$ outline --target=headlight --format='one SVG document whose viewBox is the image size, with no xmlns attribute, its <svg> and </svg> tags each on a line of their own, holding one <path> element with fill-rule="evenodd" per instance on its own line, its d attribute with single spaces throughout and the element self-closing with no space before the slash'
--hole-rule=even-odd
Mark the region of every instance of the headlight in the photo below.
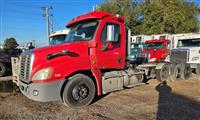
<svg viewBox="0 0 200 120">
<path fill-rule="evenodd" d="M 54 70 L 50 67 L 42 69 L 35 73 L 32 79 L 33 80 L 47 80 L 51 78 L 53 71 Z"/>
<path fill-rule="evenodd" d="M 152 62 L 156 61 L 156 58 L 152 58 L 151 60 L 150 58 L 150 62 Z"/>
</svg>

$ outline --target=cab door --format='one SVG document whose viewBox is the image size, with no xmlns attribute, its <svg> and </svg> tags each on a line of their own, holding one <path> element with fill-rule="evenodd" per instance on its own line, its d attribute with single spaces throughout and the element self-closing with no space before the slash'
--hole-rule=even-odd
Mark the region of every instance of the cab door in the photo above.
<svg viewBox="0 0 200 120">
<path fill-rule="evenodd" d="M 104 22 L 101 24 L 102 28 L 101 28 L 99 33 L 100 33 L 98 37 L 98 43 L 97 54 L 98 64 L 101 70 L 102 69 L 118 69 L 123 68 L 125 59 L 123 58 L 125 49 L 122 45 L 124 36 L 124 34 L 122 37 L 122 34 L 124 31 L 123 25 L 119 25 L 121 24 L 115 21 L 110 21 L 108 22 Z"/>
</svg>

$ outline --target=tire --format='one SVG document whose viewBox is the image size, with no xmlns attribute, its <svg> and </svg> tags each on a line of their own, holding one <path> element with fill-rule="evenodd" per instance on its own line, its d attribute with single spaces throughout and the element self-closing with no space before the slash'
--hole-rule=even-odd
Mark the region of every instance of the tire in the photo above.
<svg viewBox="0 0 200 120">
<path fill-rule="evenodd" d="M 95 84 L 94 83 L 92 79 L 85 75 L 81 74 L 77 74 L 73 76 L 72 76 L 67 83 L 64 89 L 63 94 L 63 101 L 65 105 L 70 107 L 73 108 L 77 108 L 89 105 L 93 100 L 95 96 L 96 90 Z"/>
<path fill-rule="evenodd" d="M 7 75 L 6 74 L 6 65 L 4 63 L 0 63 L 0 77 Z"/>
<path fill-rule="evenodd" d="M 182 79 L 182 75 L 183 73 L 181 64 L 179 64 L 175 65 L 175 66 L 171 76 L 171 80 L 177 81 L 175 80 L 181 80 Z"/>
<path fill-rule="evenodd" d="M 183 71 L 181 75 L 181 78 L 184 79 L 188 79 L 192 74 L 192 70 L 189 64 L 185 64 L 183 65 L 182 66 L 182 71 Z"/>
<path fill-rule="evenodd" d="M 200 75 L 200 65 L 196 68 L 195 69 L 195 73 L 196 75 Z"/>
<path fill-rule="evenodd" d="M 170 67 L 169 69 L 169 64 L 164 64 L 161 69 L 156 69 L 156 79 L 161 82 L 165 81 L 170 79 L 170 73 L 169 75 L 170 70 L 169 72 Z"/>
</svg>

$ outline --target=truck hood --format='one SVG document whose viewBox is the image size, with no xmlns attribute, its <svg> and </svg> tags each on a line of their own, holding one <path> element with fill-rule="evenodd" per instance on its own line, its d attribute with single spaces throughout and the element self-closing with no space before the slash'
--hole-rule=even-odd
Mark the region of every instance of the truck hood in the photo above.
<svg viewBox="0 0 200 120">
<path fill-rule="evenodd" d="M 150 54 L 150 59 L 153 58 L 157 57 L 156 56 L 156 52 L 157 50 L 148 49 L 144 49 L 142 52 L 142 53 L 146 53 Z"/>
<path fill-rule="evenodd" d="M 49 46 L 41 47 L 33 50 L 33 51 L 35 54 L 44 53 L 52 54 L 54 52 L 59 52 L 59 50 L 67 50 L 72 49 L 70 50 L 77 49 L 78 46 L 86 46 L 89 44 L 86 42 L 82 42 L 78 41 L 80 42 L 74 42 L 61 44 Z"/>
<path fill-rule="evenodd" d="M 37 67 L 41 66 L 39 67 L 51 66 L 51 64 L 55 62 L 59 64 L 63 59 L 64 58 L 65 60 L 78 58 L 79 57 L 88 56 L 88 42 L 82 41 L 78 41 L 76 42 L 66 43 L 58 45 L 49 46 L 38 48 L 31 51 L 34 53 L 34 59 L 33 68 Z M 53 59 L 49 60 L 47 58 L 48 55 L 57 53 L 62 51 L 65 50 L 66 50 L 72 53 L 77 56 L 72 56 L 66 55 L 57 57 Z"/>
</svg>

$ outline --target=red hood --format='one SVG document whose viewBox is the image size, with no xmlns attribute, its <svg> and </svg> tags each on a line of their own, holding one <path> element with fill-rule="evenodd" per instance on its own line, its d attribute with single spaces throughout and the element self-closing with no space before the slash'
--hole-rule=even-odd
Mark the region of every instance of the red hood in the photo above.
<svg viewBox="0 0 200 120">
<path fill-rule="evenodd" d="M 78 46 L 86 46 L 89 44 L 86 42 L 82 42 L 78 41 L 80 42 L 74 42 L 61 44 L 49 46 L 41 47 L 33 50 L 33 52 L 36 54 L 40 53 L 44 53 L 48 54 L 46 53 L 50 54 L 54 52 L 59 52 L 59 50 L 64 50 L 68 49 L 66 50 L 72 49 L 70 50 L 77 49 Z"/>
<path fill-rule="evenodd" d="M 157 57 L 156 56 L 156 54 L 155 54 L 157 50 L 156 51 L 151 49 L 145 49 L 141 52 L 145 53 L 149 53 L 150 55 L 150 59 L 153 58 Z"/>
<path fill-rule="evenodd" d="M 32 50 L 34 53 L 34 58 L 33 69 L 40 67 L 51 66 L 53 62 L 60 63 L 64 57 L 65 60 L 69 59 L 73 59 L 78 58 L 85 56 L 89 55 L 88 54 L 88 43 L 83 41 L 82 42 L 78 41 L 80 42 L 74 42 L 68 43 L 57 45 L 43 47 Z M 58 53 L 59 52 L 64 51 L 62 50 L 67 50 L 77 55 L 77 57 L 67 56 L 59 57 L 51 60 L 47 60 L 47 56 L 50 54 Z"/>
</svg>

